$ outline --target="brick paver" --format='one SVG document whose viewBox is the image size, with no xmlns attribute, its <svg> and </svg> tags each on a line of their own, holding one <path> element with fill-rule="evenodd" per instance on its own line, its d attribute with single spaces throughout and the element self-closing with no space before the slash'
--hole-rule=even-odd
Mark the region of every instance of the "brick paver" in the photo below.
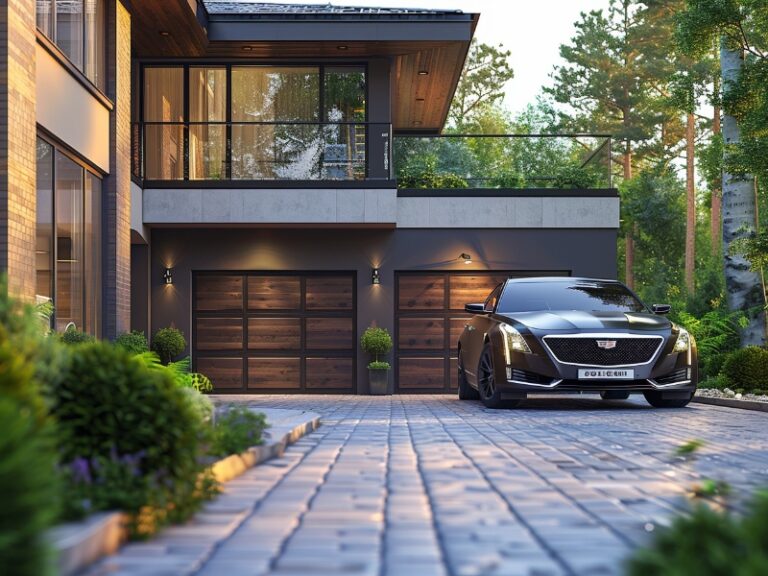
<svg viewBox="0 0 768 576">
<path fill-rule="evenodd" d="M 729 481 L 744 496 L 768 483 L 768 414 L 696 404 L 681 410 L 652 410 L 643 401 L 609 402 L 587 397 L 539 399 L 513 411 L 490 411 L 477 402 L 461 402 L 449 396 L 264 396 L 226 398 L 274 408 L 308 409 L 324 415 L 320 429 L 288 449 L 284 457 L 255 468 L 225 486 L 222 495 L 186 526 L 169 528 L 150 543 L 132 544 L 94 569 L 91 574 L 110 574 L 236 576 L 384 575 L 389 576 L 619 574 L 623 558 L 636 546 L 648 541 L 651 531 L 688 506 L 690 486 L 703 476 Z M 696 437 L 706 443 L 695 463 L 673 456 L 676 447 Z"/>
</svg>

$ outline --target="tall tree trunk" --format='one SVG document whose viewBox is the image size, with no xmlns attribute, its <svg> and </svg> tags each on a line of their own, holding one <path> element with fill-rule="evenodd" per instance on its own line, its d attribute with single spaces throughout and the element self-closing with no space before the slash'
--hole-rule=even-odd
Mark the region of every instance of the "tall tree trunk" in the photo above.
<svg viewBox="0 0 768 576">
<path fill-rule="evenodd" d="M 741 255 L 729 253 L 729 247 L 735 240 L 745 237 L 755 228 L 756 208 L 754 189 L 754 179 L 750 176 L 739 176 L 730 174 L 724 171 L 722 187 L 723 250 L 727 301 L 730 309 L 749 311 L 749 324 L 741 331 L 741 345 L 763 345 L 766 340 L 765 326 L 764 295 L 760 275 L 750 269 L 749 262 Z M 727 49 L 721 41 L 721 64 L 723 88 L 727 92 L 730 83 L 737 79 L 743 58 L 739 52 Z M 740 130 L 735 118 L 725 113 L 722 127 L 725 145 L 737 144 L 740 139 Z"/>
<path fill-rule="evenodd" d="M 635 224 L 628 226 L 625 235 L 625 283 L 630 289 L 634 289 L 634 240 Z M 632 151 L 631 144 L 628 140 L 625 150 L 623 165 L 623 176 L 625 181 L 632 178 Z"/>
<path fill-rule="evenodd" d="M 717 255 L 720 249 L 722 234 L 721 220 L 722 202 L 722 190 L 721 186 L 714 186 L 711 192 L 711 240 L 712 254 Z M 713 115 L 712 132 L 714 137 L 720 136 L 721 130 L 721 109 L 718 103 L 713 108 Z M 713 90 L 716 98 L 719 98 L 720 83 L 719 78 L 715 75 Z"/>
<path fill-rule="evenodd" d="M 685 247 L 685 283 L 689 297 L 693 295 L 695 290 L 695 254 L 696 220 L 695 175 L 694 169 L 695 165 L 694 149 L 695 133 L 695 118 L 693 112 L 688 112 L 686 126 L 686 193 L 687 201 Z"/>
</svg>

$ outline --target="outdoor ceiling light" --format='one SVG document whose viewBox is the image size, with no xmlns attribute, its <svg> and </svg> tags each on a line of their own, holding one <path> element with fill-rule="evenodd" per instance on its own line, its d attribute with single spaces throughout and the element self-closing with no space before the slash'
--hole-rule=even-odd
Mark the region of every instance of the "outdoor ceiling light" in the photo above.
<svg viewBox="0 0 768 576">
<path fill-rule="evenodd" d="M 417 120 L 412 122 L 414 126 L 418 126 L 422 125 L 422 122 Z"/>
<path fill-rule="evenodd" d="M 423 76 L 425 76 L 429 74 L 429 71 L 425 70 L 419 70 L 418 73 L 418 75 Z"/>
<path fill-rule="evenodd" d="M 339 50 L 348 50 L 349 47 L 346 45 L 338 45 L 337 48 Z"/>
<path fill-rule="evenodd" d="M 163 278 L 166 285 L 172 285 L 173 283 L 172 269 L 170 268 L 166 268 L 163 275 Z"/>
<path fill-rule="evenodd" d="M 465 264 L 472 264 L 472 258 L 470 254 L 465 253 L 461 253 L 459 257 L 458 258 L 459 260 L 463 260 Z"/>
<path fill-rule="evenodd" d="M 416 98 L 416 102 L 423 102 L 426 100 L 423 98 Z"/>
<path fill-rule="evenodd" d="M 379 268 L 373 268 L 372 271 L 372 285 L 380 285 L 381 281 L 380 280 Z"/>
<path fill-rule="evenodd" d="M 159 32 L 160 36 L 166 37 L 170 36 L 170 32 L 163 30 Z"/>
</svg>

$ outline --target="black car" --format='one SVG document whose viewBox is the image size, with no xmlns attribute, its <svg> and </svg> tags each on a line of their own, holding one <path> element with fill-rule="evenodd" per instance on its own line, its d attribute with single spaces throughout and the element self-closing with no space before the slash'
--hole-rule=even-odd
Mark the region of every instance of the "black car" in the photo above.
<svg viewBox="0 0 768 576">
<path fill-rule="evenodd" d="M 626 286 L 617 281 L 567 277 L 540 277 L 508 280 L 496 287 L 484 303 L 466 304 L 465 310 L 474 314 L 464 328 L 458 343 L 459 399 L 480 399 L 488 407 L 514 406 L 529 395 L 539 393 L 578 392 L 599 392 L 604 399 L 627 399 L 631 393 L 642 393 L 652 406 L 662 408 L 683 408 L 692 398 L 698 382 L 698 359 L 695 341 L 687 331 L 664 317 L 670 310 L 669 305 L 655 305 L 650 309 Z"/>
</svg>

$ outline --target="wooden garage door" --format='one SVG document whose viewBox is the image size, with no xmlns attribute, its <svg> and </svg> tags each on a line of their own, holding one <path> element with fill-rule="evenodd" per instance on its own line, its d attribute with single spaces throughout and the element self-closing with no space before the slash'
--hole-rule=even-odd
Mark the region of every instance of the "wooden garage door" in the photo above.
<svg viewBox="0 0 768 576">
<path fill-rule="evenodd" d="M 457 342 L 469 315 L 464 310 L 464 304 L 474 302 L 483 302 L 495 287 L 509 277 L 552 275 L 568 275 L 564 272 L 541 272 L 531 273 L 508 271 L 488 272 L 433 272 L 423 273 L 401 272 L 396 274 L 395 354 L 396 390 L 403 393 L 420 392 L 444 392 L 453 391 L 457 389 L 456 368 Z"/>
<path fill-rule="evenodd" d="M 355 388 L 355 278 L 353 273 L 211 273 L 199 272 L 194 275 L 193 300 L 193 356 L 195 369 L 210 377 L 217 392 L 353 392 Z"/>
</svg>

